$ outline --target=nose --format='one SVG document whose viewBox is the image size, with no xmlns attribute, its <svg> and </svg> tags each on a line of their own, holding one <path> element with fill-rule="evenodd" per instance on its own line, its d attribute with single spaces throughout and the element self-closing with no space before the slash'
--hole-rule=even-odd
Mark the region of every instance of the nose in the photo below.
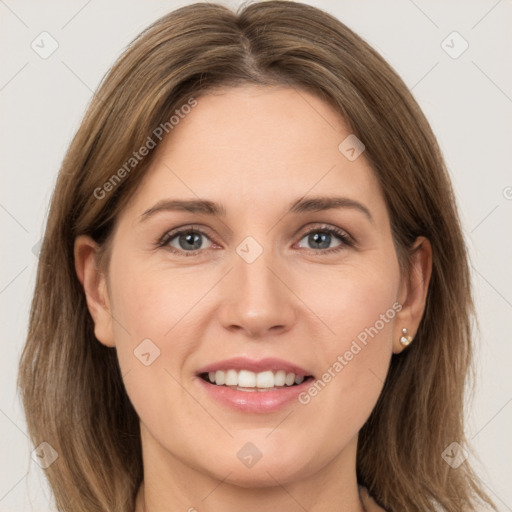
<svg viewBox="0 0 512 512">
<path fill-rule="evenodd" d="M 239 331 L 252 338 L 262 338 L 268 335 L 274 335 L 284 333 L 290 329 L 296 318 L 295 297 L 287 282 L 286 273 L 269 251 L 265 251 L 253 262 L 249 263 L 234 253 L 234 267 L 229 273 L 221 291 L 222 295 L 222 302 L 219 313 L 220 322 L 225 329 L 235 332 Z"/>
</svg>

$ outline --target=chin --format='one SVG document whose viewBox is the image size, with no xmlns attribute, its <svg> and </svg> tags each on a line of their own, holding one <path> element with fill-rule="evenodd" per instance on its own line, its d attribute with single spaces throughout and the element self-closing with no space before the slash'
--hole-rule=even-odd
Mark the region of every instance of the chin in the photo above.
<svg viewBox="0 0 512 512">
<path fill-rule="evenodd" d="M 284 485 L 290 482 L 301 479 L 306 473 L 303 468 L 292 468 L 289 464 L 284 472 L 283 469 L 283 464 L 263 463 L 261 460 L 257 465 L 251 468 L 246 468 L 234 467 L 226 479 L 226 474 L 220 475 L 214 477 L 227 483 L 245 488 L 273 487 L 277 485 Z"/>
<path fill-rule="evenodd" d="M 297 444 L 293 446 L 294 450 L 287 453 L 274 447 L 268 449 L 262 448 L 260 452 L 248 442 L 243 444 L 241 449 L 228 447 L 221 453 L 212 454 L 209 458 L 211 465 L 204 466 L 205 458 L 201 460 L 202 471 L 209 474 L 212 478 L 245 488 L 272 487 L 279 484 L 283 485 L 306 477 L 315 471 L 318 461 L 314 461 L 304 453 L 298 453 Z"/>
</svg>

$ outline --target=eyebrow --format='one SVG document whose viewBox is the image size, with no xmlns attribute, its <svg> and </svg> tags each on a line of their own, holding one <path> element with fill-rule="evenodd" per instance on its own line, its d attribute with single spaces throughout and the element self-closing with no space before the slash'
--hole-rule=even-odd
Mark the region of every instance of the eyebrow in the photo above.
<svg viewBox="0 0 512 512">
<path fill-rule="evenodd" d="M 157 213 L 165 211 L 185 211 L 193 213 L 222 217 L 226 217 L 226 210 L 221 204 L 206 200 L 199 199 L 195 200 L 164 199 L 158 202 L 153 206 L 142 213 L 138 222 L 143 222 Z M 290 213 L 304 213 L 346 208 L 358 210 L 364 214 L 370 222 L 374 222 L 373 218 L 368 208 L 358 201 L 348 198 L 342 197 L 321 196 L 308 199 L 300 198 L 290 204 L 289 209 Z"/>
</svg>

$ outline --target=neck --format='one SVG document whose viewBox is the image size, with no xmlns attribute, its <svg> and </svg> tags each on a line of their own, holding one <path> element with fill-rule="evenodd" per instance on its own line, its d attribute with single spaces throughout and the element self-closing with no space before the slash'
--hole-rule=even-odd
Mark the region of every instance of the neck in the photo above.
<svg viewBox="0 0 512 512">
<path fill-rule="evenodd" d="M 137 495 L 135 512 L 162 512 L 180 510 L 191 512 L 238 512 L 242 509 L 246 512 L 260 512 L 264 510 L 284 510 L 291 512 L 361 512 L 365 510 L 360 498 L 355 469 L 357 444 L 357 436 L 329 463 L 316 472 L 311 472 L 305 469 L 292 478 L 279 480 L 279 475 L 268 471 L 272 479 L 257 487 L 238 486 L 234 471 L 222 476 L 216 475 L 184 463 L 165 450 L 141 425 L 143 452 L 144 480 Z"/>
</svg>

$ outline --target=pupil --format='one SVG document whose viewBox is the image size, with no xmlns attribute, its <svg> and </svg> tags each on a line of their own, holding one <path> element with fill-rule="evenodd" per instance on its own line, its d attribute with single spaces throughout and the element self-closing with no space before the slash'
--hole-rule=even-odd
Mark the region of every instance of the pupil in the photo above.
<svg viewBox="0 0 512 512">
<path fill-rule="evenodd" d="M 192 244 L 192 249 L 199 249 L 201 245 L 201 243 L 200 239 L 201 235 L 198 233 L 188 233 L 190 234 L 182 235 L 180 238 L 180 246 L 184 249 L 190 249 Z M 185 244 L 189 244 L 190 245 L 185 245 Z M 185 243 L 181 242 L 185 241 Z"/>
<path fill-rule="evenodd" d="M 331 235 L 327 233 L 315 233 L 310 235 L 309 236 L 310 242 L 313 244 L 320 244 L 324 243 L 324 246 L 315 248 L 328 248 L 330 244 L 330 237 Z M 328 242 L 325 244 L 326 240 Z"/>
</svg>

